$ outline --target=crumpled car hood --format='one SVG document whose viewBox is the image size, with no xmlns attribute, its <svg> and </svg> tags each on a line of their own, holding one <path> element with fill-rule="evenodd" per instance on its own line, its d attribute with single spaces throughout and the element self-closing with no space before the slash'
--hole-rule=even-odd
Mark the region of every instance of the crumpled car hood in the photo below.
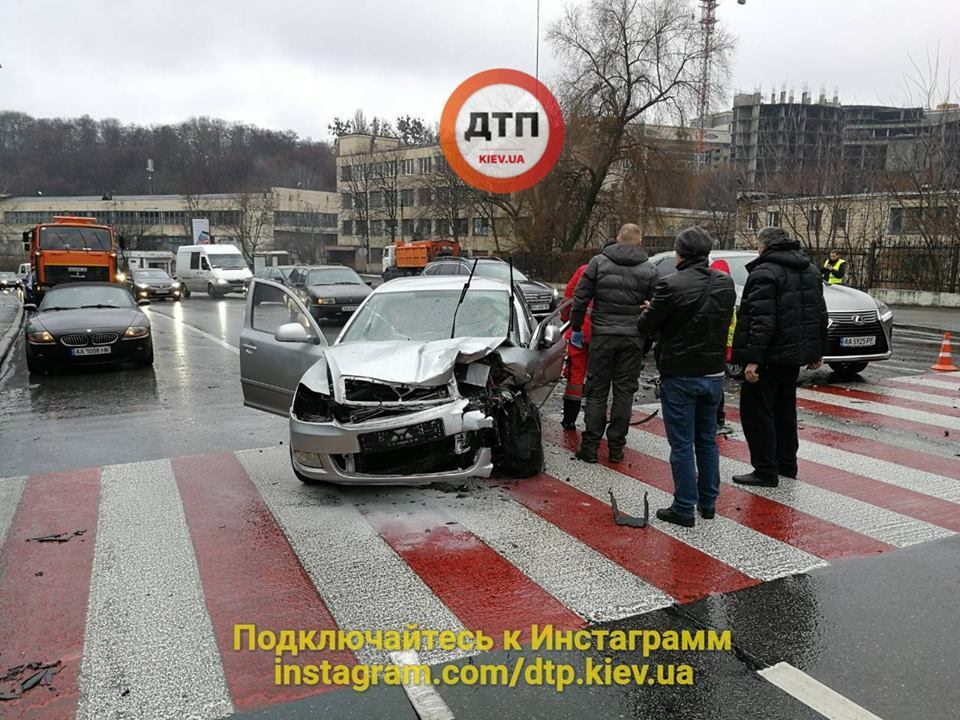
<svg viewBox="0 0 960 720">
<path fill-rule="evenodd" d="M 355 342 L 331 346 L 324 352 L 324 357 L 308 370 L 302 379 L 303 383 L 316 392 L 335 395 L 328 386 L 327 372 L 328 368 L 337 389 L 340 376 L 366 378 L 392 384 L 434 386 L 447 384 L 457 363 L 469 363 L 488 355 L 504 342 L 504 337 L 473 338 L 475 337 L 447 339 L 425 343 L 418 341 Z"/>
</svg>

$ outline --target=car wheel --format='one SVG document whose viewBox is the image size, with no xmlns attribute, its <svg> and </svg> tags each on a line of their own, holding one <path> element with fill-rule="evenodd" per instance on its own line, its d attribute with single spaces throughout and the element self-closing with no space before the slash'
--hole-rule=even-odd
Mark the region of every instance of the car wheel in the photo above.
<svg viewBox="0 0 960 720">
<path fill-rule="evenodd" d="M 208 296 L 215 299 L 221 297 L 221 296 L 215 289 L 212 283 L 208 283 L 207 288 L 207 292 Z"/>
<path fill-rule="evenodd" d="M 855 376 L 865 370 L 869 363 L 860 361 L 862 362 L 847 362 L 829 363 L 829 366 L 834 373 L 841 377 L 848 378 Z"/>
<path fill-rule="evenodd" d="M 496 424 L 499 442 L 493 453 L 493 461 L 496 472 L 504 476 L 518 478 L 530 477 L 541 472 L 544 464 L 541 421 L 539 410 L 526 395 L 516 395 L 513 401 L 502 406 L 497 413 Z"/>
<path fill-rule="evenodd" d="M 48 371 L 48 367 L 47 363 L 33 357 L 28 353 L 26 357 L 28 372 L 31 374 L 44 374 Z"/>
<path fill-rule="evenodd" d="M 188 287 L 184 284 L 181 288 L 181 299 L 185 299 L 190 297 L 190 291 Z"/>
</svg>

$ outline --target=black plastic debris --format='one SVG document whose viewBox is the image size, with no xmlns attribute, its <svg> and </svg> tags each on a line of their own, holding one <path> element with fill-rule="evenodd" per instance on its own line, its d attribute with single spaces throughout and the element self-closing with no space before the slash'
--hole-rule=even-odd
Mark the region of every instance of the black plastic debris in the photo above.
<svg viewBox="0 0 960 720">
<path fill-rule="evenodd" d="M 59 533 L 31 538 L 27 539 L 28 543 L 30 541 L 45 543 L 49 542 L 62 543 L 69 542 L 73 537 L 82 536 L 86 531 L 84 528 L 71 533 L 67 532 Z"/>
<path fill-rule="evenodd" d="M 20 697 L 25 693 L 39 686 L 46 686 L 52 688 L 52 678 L 61 670 L 61 664 L 59 660 L 51 663 L 34 662 L 9 668 L 7 672 L 0 680 L 0 701 L 14 700 Z"/>
<path fill-rule="evenodd" d="M 651 413 L 647 416 L 639 420 L 631 422 L 630 425 L 641 425 L 651 420 L 656 417 L 660 413 L 658 408 Z"/>
<path fill-rule="evenodd" d="M 649 510 L 648 497 L 646 491 L 644 494 L 644 513 L 642 519 L 622 513 L 619 510 L 617 502 L 611 488 L 607 490 L 610 498 L 614 521 L 617 525 L 641 528 L 646 527 L 649 519 Z"/>
</svg>

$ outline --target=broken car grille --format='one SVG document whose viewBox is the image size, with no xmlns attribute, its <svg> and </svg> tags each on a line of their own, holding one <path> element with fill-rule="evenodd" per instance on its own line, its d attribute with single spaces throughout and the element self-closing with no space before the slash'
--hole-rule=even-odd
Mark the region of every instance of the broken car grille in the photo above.
<svg viewBox="0 0 960 720">
<path fill-rule="evenodd" d="M 414 445 L 418 445 L 428 441 L 444 438 L 444 426 L 441 419 L 435 419 L 430 421 L 406 427 L 361 434 L 357 437 L 360 449 L 362 453 L 378 453 Z"/>
<path fill-rule="evenodd" d="M 345 378 L 344 383 L 345 401 L 351 402 L 397 403 L 440 401 L 450 398 L 447 385 L 429 387 L 411 387 L 400 385 L 394 385 L 364 380 Z"/>
</svg>

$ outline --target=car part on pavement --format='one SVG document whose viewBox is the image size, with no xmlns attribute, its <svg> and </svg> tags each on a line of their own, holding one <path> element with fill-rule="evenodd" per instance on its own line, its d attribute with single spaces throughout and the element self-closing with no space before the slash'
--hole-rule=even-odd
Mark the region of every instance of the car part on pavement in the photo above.
<svg viewBox="0 0 960 720">
<path fill-rule="evenodd" d="M 648 494 L 644 491 L 644 514 L 642 518 L 631 516 L 620 512 L 616 499 L 611 488 L 608 492 L 610 498 L 614 521 L 617 525 L 642 528 L 647 526 L 649 518 L 649 511 Z"/>
</svg>

